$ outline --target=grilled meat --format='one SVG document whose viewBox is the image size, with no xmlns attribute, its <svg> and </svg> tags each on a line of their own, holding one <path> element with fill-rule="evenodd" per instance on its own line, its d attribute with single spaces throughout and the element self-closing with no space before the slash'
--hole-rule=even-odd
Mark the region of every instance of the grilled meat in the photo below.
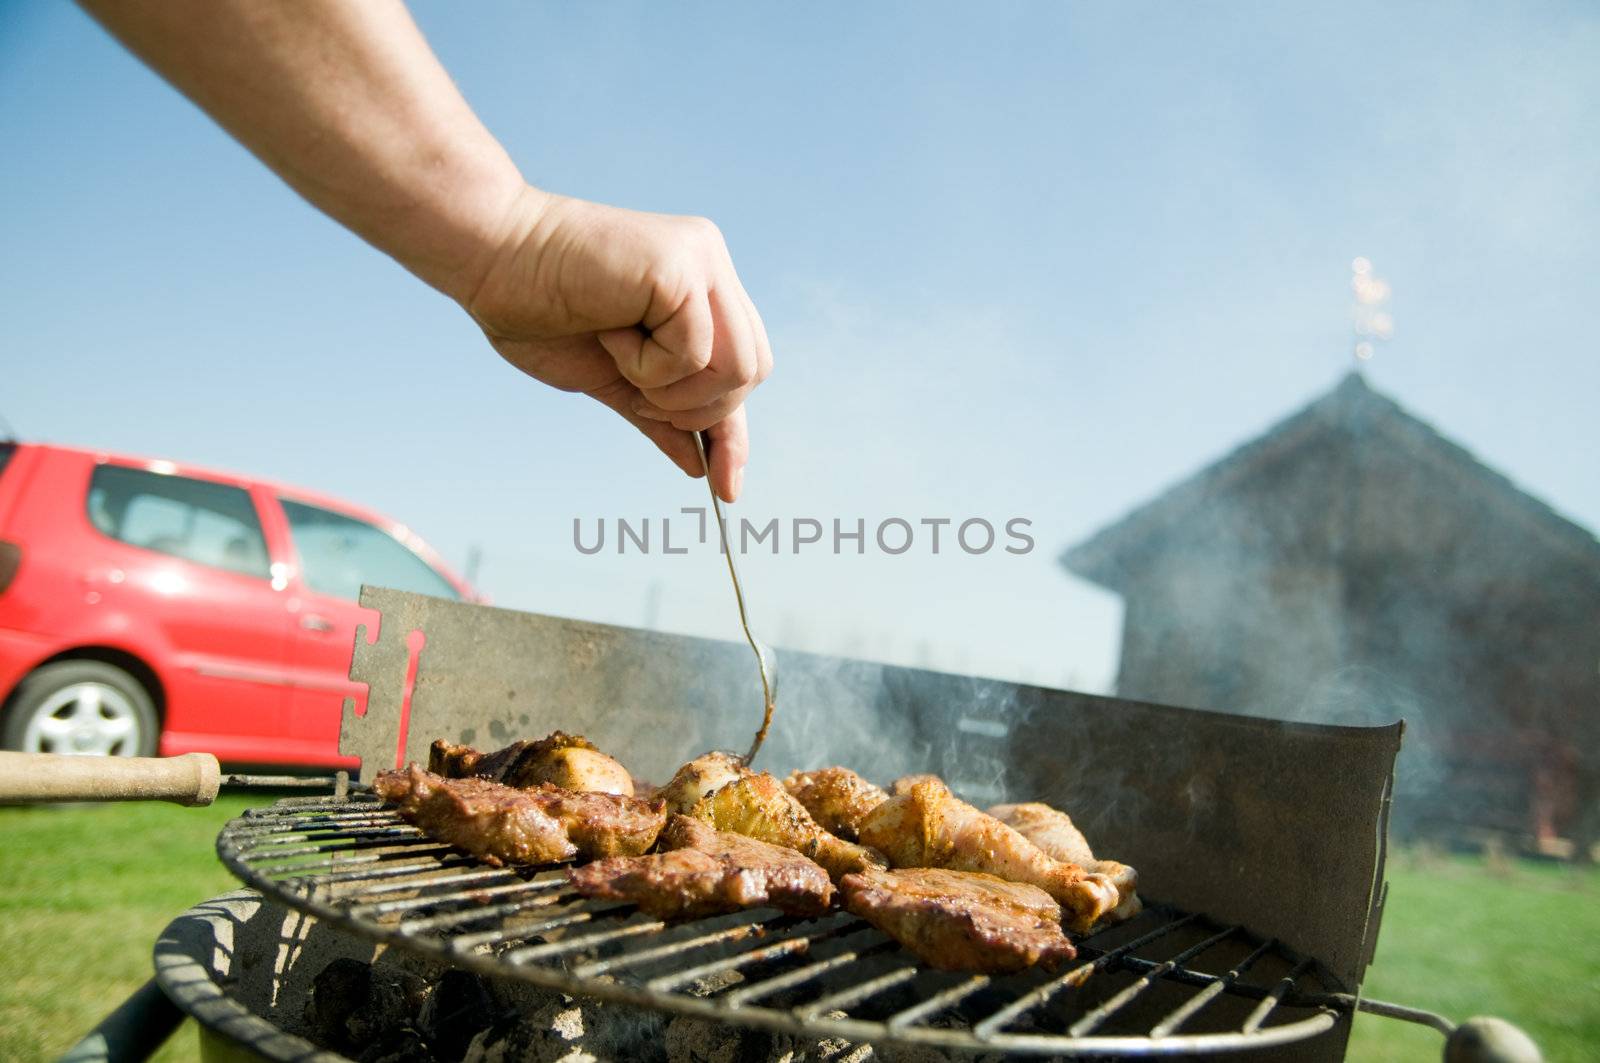
<svg viewBox="0 0 1600 1063">
<path fill-rule="evenodd" d="M 1054 860 L 1012 828 L 955 797 L 940 780 L 929 777 L 908 786 L 905 791 L 880 805 L 862 821 L 860 841 L 885 853 L 894 867 L 932 867 L 988 873 L 1015 882 L 1028 883 L 1042 888 L 1065 908 L 1073 929 L 1086 929 L 1120 902 L 1117 889 L 1103 874 L 1087 873 L 1076 865 Z"/>
<path fill-rule="evenodd" d="M 682 765 L 666 785 L 657 791 L 655 796 L 665 800 L 670 811 L 688 814 L 701 799 L 728 783 L 751 774 L 740 758 L 726 752 L 711 752 Z"/>
<path fill-rule="evenodd" d="M 604 859 L 567 872 L 577 891 L 588 897 L 627 901 L 656 918 L 698 917 L 750 907 L 770 906 L 792 914 L 813 916 L 824 913 L 832 902 L 834 888 L 823 868 L 793 850 L 733 833 L 719 831 L 702 821 L 673 814 L 661 834 L 661 852 L 653 855 Z"/>
<path fill-rule="evenodd" d="M 1060 907 L 1046 892 L 1036 887 L 983 874 L 932 868 L 914 868 L 890 871 L 875 869 L 845 876 L 841 884 L 845 907 L 900 943 L 926 963 L 939 969 L 997 973 L 1016 971 L 1040 962 L 1048 967 L 1075 957 L 1077 951 L 1060 927 Z"/>
<path fill-rule="evenodd" d="M 884 863 L 882 856 L 859 845 L 844 841 L 824 830 L 774 776 L 767 773 L 749 773 L 721 786 L 699 801 L 690 814 L 724 831 L 730 831 L 793 849 L 821 864 L 836 881 L 843 875 L 869 867 L 881 867 Z"/>
<path fill-rule="evenodd" d="M 469 746 L 435 740 L 430 748 L 429 770 L 447 778 L 481 777 L 516 787 L 531 788 L 546 782 L 569 790 L 601 792 L 633 797 L 634 786 L 630 775 L 620 763 L 600 751 L 585 738 L 557 731 L 538 741 L 519 740 L 500 750 L 486 754 Z"/>
<path fill-rule="evenodd" d="M 912 786 L 928 780 L 941 781 L 937 775 L 930 773 L 917 773 L 899 777 L 891 783 L 890 792 L 891 796 L 897 797 L 909 792 Z"/>
<path fill-rule="evenodd" d="M 640 855 L 654 845 L 667 816 L 664 804 L 658 801 L 648 802 L 609 793 L 572 791 L 545 783 L 528 793 L 563 824 L 580 857 L 587 859 Z"/>
<path fill-rule="evenodd" d="M 1066 813 L 1042 803 L 996 804 L 988 813 L 1011 827 L 1053 859 L 1078 865 L 1086 871 L 1103 875 L 1116 887 L 1119 898 L 1115 908 L 1105 917 L 1115 922 L 1130 918 L 1143 908 L 1137 894 L 1137 873 L 1132 867 L 1113 861 L 1096 859 L 1085 837 Z"/>
<path fill-rule="evenodd" d="M 414 764 L 403 771 L 389 771 L 378 774 L 372 786 L 383 799 L 397 806 L 401 816 L 435 839 L 463 849 L 492 864 L 532 864 L 556 862 L 577 856 L 587 858 L 640 854 L 651 847 L 667 817 L 663 805 L 611 794 L 569 791 L 546 783 L 528 791 L 481 778 L 445 779 Z"/>
<path fill-rule="evenodd" d="M 1087 868 L 1096 861 L 1088 842 L 1067 814 L 1041 803 L 1027 803 L 994 805 L 987 813 L 1012 827 L 1051 857 Z"/>
<path fill-rule="evenodd" d="M 571 858 L 578 852 L 562 824 L 525 792 L 480 778 L 448 780 L 412 765 L 404 771 L 385 771 L 375 777 L 372 788 L 385 800 L 397 806 L 402 817 L 436 840 L 461 848 L 492 865 L 549 863 Z"/>
<path fill-rule="evenodd" d="M 887 792 L 869 782 L 850 769 L 836 766 L 804 772 L 793 772 L 784 782 L 785 787 L 807 810 L 823 829 L 845 840 L 853 841 L 858 837 L 859 825 L 866 815 L 890 796 Z"/>
</svg>

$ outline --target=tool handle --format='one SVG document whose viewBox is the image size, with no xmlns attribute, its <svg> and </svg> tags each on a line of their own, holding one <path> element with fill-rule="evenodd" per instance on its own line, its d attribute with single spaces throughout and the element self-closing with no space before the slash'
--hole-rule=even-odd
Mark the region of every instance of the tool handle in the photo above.
<svg viewBox="0 0 1600 1063">
<path fill-rule="evenodd" d="M 84 756 L 0 751 L 0 803 L 17 804 L 86 801 L 161 800 L 188 806 L 209 805 L 217 795 L 221 779 L 217 758 L 209 753 L 192 753 L 166 758 Z"/>
</svg>

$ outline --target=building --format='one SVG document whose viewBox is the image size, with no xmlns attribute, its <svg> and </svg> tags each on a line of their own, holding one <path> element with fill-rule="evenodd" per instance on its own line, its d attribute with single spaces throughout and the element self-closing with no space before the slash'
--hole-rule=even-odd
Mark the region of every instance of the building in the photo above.
<svg viewBox="0 0 1600 1063">
<path fill-rule="evenodd" d="M 1061 555 L 1066 569 L 1122 595 L 1125 611 L 1117 694 L 1125 697 L 1286 718 L 1359 723 L 1408 720 L 1393 819 L 1399 831 L 1449 834 L 1489 827 L 1550 850 L 1595 839 L 1600 799 L 1600 540 L 1530 496 L 1351 373 L 1332 391 L 1204 470 Z"/>
</svg>

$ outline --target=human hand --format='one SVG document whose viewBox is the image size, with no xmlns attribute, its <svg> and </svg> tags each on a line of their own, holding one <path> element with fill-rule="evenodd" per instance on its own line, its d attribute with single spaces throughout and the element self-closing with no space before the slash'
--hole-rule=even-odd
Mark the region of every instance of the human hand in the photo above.
<svg viewBox="0 0 1600 1063">
<path fill-rule="evenodd" d="M 707 430 L 712 486 L 729 503 L 739 496 L 749 448 L 744 399 L 771 372 L 771 350 L 761 318 L 741 285 L 720 232 L 706 219 L 636 212 L 543 193 L 527 187 L 475 289 L 461 301 L 499 353 L 514 366 L 548 385 L 593 396 L 635 426 L 686 472 L 699 477 L 703 469 L 689 432 Z"/>
</svg>

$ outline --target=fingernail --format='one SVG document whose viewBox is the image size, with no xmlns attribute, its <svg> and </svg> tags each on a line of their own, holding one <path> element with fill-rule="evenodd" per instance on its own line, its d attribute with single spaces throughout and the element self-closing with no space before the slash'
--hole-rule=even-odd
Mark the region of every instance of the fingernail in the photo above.
<svg viewBox="0 0 1600 1063">
<path fill-rule="evenodd" d="M 742 492 L 742 488 L 744 476 L 744 470 L 742 467 L 735 470 L 733 475 L 732 490 L 733 500 L 736 500 Z"/>
</svg>

